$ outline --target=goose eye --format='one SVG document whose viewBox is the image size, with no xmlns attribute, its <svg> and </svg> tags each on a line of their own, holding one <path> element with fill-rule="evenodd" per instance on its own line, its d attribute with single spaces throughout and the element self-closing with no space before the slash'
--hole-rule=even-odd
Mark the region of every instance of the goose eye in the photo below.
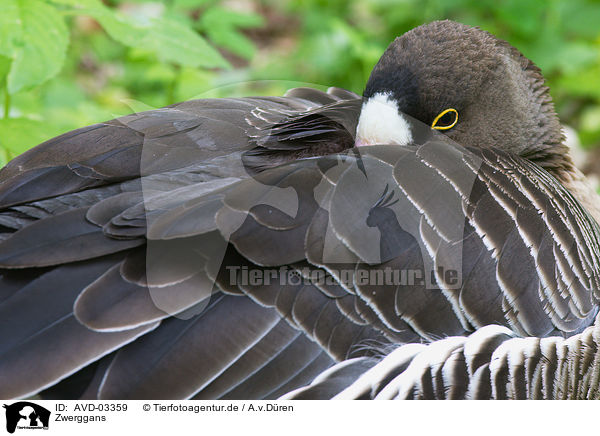
<svg viewBox="0 0 600 436">
<path fill-rule="evenodd" d="M 431 128 L 438 130 L 447 130 L 453 127 L 457 123 L 458 119 L 458 113 L 456 109 L 452 108 L 448 108 L 439 113 L 435 118 L 432 123 Z"/>
</svg>

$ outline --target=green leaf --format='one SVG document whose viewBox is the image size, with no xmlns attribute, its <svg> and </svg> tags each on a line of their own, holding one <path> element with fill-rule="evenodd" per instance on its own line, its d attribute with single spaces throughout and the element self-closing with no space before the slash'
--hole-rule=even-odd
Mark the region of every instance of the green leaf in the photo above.
<svg viewBox="0 0 600 436">
<path fill-rule="evenodd" d="M 20 24 L 20 11 L 16 0 L 4 0 L 0 9 L 0 54 L 10 58 L 12 58 L 19 45 L 22 32 L 22 27 Z"/>
<path fill-rule="evenodd" d="M 202 16 L 199 23 L 199 27 L 207 34 L 211 41 L 227 49 L 233 53 L 242 57 L 249 59 L 253 57 L 255 51 L 255 47 L 252 41 L 239 32 L 237 28 L 249 28 L 263 26 L 263 20 L 261 16 L 256 14 L 235 12 L 219 7 L 214 7 L 207 10 Z"/>
<path fill-rule="evenodd" d="M 146 31 L 142 25 L 136 25 L 133 20 L 116 11 L 114 11 L 105 6 L 100 0 L 51 0 L 55 3 L 72 7 L 75 12 L 82 15 L 88 15 L 96 19 L 104 28 L 111 37 L 122 44 L 130 46 L 135 46 L 141 39 L 145 37 Z"/>
<path fill-rule="evenodd" d="M 165 62 L 172 62 L 183 66 L 213 68 L 230 68 L 229 63 L 199 35 L 188 26 L 181 22 L 165 18 L 141 17 L 128 16 L 108 8 L 96 0 L 85 0 L 79 3 L 74 0 L 52 0 L 73 6 L 82 5 L 84 7 L 76 9 L 79 13 L 91 16 L 96 19 L 113 39 L 127 46 L 151 51 L 156 54 L 159 59 Z"/>
<path fill-rule="evenodd" d="M 52 125 L 38 121 L 25 118 L 11 118 L 7 119 L 0 119 L 0 146 L 9 152 L 13 155 L 17 155 L 46 140 L 51 138 L 60 132 Z"/>
<path fill-rule="evenodd" d="M 263 17 L 257 14 L 237 12 L 232 10 L 219 7 L 214 7 L 209 9 L 202 15 L 201 20 L 202 25 L 206 28 L 210 25 L 218 25 L 233 28 L 251 28 L 263 26 L 264 22 Z"/>
<path fill-rule="evenodd" d="M 251 59 L 254 55 L 256 48 L 254 44 L 246 37 L 237 31 L 226 28 L 221 28 L 215 27 L 209 32 L 207 32 L 209 38 L 215 44 L 228 50 L 232 53 L 246 59 Z"/>
<path fill-rule="evenodd" d="M 9 160 L 9 156 L 7 150 L 6 150 L 0 146 L 0 168 L 4 167 L 7 164 Z"/>
<path fill-rule="evenodd" d="M 589 108 L 582 113 L 580 126 L 581 130 L 588 131 L 596 132 L 600 132 L 600 106 L 594 106 Z"/>
<path fill-rule="evenodd" d="M 567 74 L 572 74 L 577 72 L 586 70 L 591 65 L 593 65 L 600 55 L 600 51 L 592 45 L 580 42 L 579 42 L 565 44 L 556 55 L 563 72 Z"/>
<path fill-rule="evenodd" d="M 174 62 L 184 66 L 195 67 L 205 67 L 209 68 L 214 67 L 228 68 L 229 64 L 220 54 L 219 52 L 209 45 L 206 41 L 190 28 L 174 21 L 164 20 L 154 20 L 151 30 L 145 37 L 143 42 L 144 46 L 153 49 L 162 60 Z"/>
<path fill-rule="evenodd" d="M 600 4 L 574 0 L 569 1 L 564 1 L 559 3 L 560 7 L 561 19 L 563 25 L 568 32 L 580 36 L 586 36 L 594 38 L 598 36 L 598 24 L 600 21 Z"/>
<path fill-rule="evenodd" d="M 506 23 L 511 26 L 513 30 L 526 37 L 535 37 L 539 29 L 539 23 L 545 11 L 547 12 L 549 5 L 544 2 L 535 2 L 519 0 L 507 0 L 502 3 L 502 6 L 496 10 L 501 22 Z"/>
<path fill-rule="evenodd" d="M 94 8 L 103 6 L 101 0 L 50 0 L 52 3 L 65 5 L 73 7 L 84 8 Z"/>
<path fill-rule="evenodd" d="M 57 74 L 60 70 L 64 62 L 68 43 L 68 31 L 62 17 L 55 8 L 39 0 L 3 0 L 4 9 L 0 15 L 0 53 L 12 59 L 12 63 L 8 77 L 8 90 L 12 95 L 24 88 L 28 88 L 40 84 Z"/>
<path fill-rule="evenodd" d="M 157 107 L 149 105 L 145 103 L 138 100 L 132 99 L 123 99 L 122 102 L 123 103 L 129 107 L 133 113 L 138 113 L 157 109 Z"/>
<path fill-rule="evenodd" d="M 198 8 L 203 6 L 208 3 L 214 3 L 214 0 L 174 0 L 173 5 L 175 8 L 188 9 Z"/>
<path fill-rule="evenodd" d="M 600 100 L 600 87 L 598 87 L 598 77 L 600 77 L 600 65 L 595 65 L 595 66 L 579 72 L 574 75 L 566 75 L 559 77 L 556 83 L 556 88 L 559 88 L 563 91 L 571 94 L 571 97 L 575 96 L 579 96 L 586 99 L 593 98 Z"/>
<path fill-rule="evenodd" d="M 4 79 L 7 75 L 9 73 L 12 60 L 8 57 L 0 55 L 0 82 L 3 82 Z"/>
</svg>

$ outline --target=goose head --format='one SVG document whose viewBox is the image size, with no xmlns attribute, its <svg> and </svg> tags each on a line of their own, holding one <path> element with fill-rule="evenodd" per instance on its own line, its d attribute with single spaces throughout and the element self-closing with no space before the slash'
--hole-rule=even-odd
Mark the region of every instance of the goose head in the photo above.
<svg viewBox="0 0 600 436">
<path fill-rule="evenodd" d="M 598 221 L 600 217 L 599 199 L 573 164 L 549 92 L 539 68 L 511 45 L 478 28 L 450 21 L 437 21 L 416 28 L 395 39 L 386 50 L 372 71 L 363 94 L 363 102 L 356 133 L 356 145 L 389 144 L 405 145 L 413 142 L 415 125 L 407 115 L 443 133 L 462 146 L 479 147 L 495 147 L 534 162 L 555 176 L 588 210 Z"/>
</svg>

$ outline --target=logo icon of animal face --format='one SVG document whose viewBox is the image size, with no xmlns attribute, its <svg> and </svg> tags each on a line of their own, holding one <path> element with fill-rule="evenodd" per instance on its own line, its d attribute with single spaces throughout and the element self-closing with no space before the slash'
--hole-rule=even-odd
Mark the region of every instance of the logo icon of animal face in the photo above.
<svg viewBox="0 0 600 436">
<path fill-rule="evenodd" d="M 37 429 L 42 428 L 47 429 L 49 425 L 50 411 L 43 407 L 31 402 L 22 401 L 8 405 L 4 405 L 6 417 L 6 428 L 9 433 L 14 433 L 17 428 L 22 429 Z"/>
</svg>

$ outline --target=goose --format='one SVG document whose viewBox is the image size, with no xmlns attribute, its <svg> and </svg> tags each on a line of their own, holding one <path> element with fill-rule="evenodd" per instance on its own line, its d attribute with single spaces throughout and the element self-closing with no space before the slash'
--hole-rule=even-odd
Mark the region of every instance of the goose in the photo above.
<svg viewBox="0 0 600 436">
<path fill-rule="evenodd" d="M 192 100 L 78 129 L 49 140 L 7 163 L 0 173 L 0 398 L 94 399 L 429 398 L 598 398 L 598 311 L 600 272 L 600 201 L 570 158 L 552 102 L 539 69 L 518 50 L 481 29 L 450 21 L 439 21 L 420 26 L 393 40 L 373 69 L 362 96 L 334 87 L 324 92 L 308 88 L 291 89 L 284 96 Z"/>
</svg>

